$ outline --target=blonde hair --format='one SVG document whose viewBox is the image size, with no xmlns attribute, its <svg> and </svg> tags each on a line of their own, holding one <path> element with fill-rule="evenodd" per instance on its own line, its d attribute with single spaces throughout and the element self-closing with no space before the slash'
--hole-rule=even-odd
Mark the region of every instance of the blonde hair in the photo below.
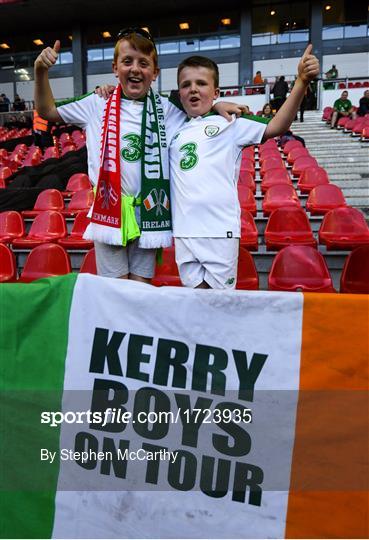
<svg viewBox="0 0 369 540">
<path fill-rule="evenodd" d="M 114 51 L 114 63 L 116 63 L 119 53 L 120 44 L 125 40 L 129 43 L 134 50 L 139 51 L 144 54 L 152 57 L 154 63 L 154 67 L 157 68 L 158 66 L 158 57 L 156 48 L 153 42 L 146 38 L 136 33 L 132 33 L 125 36 L 118 40 L 115 46 Z"/>
</svg>

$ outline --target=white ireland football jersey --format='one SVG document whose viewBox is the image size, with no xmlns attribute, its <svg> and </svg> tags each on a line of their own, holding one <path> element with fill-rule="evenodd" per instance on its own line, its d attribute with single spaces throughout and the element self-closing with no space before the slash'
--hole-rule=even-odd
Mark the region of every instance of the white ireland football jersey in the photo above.
<svg viewBox="0 0 369 540">
<path fill-rule="evenodd" d="M 244 146 L 260 143 L 268 121 L 254 116 L 235 118 L 230 122 L 217 115 L 211 114 L 203 117 L 192 118 L 174 135 L 170 147 L 170 165 L 173 235 L 177 237 L 240 237 L 240 210 L 237 189 L 237 185 L 241 156 L 241 151 Z"/>
<path fill-rule="evenodd" d="M 121 185 L 123 194 L 137 196 L 141 189 L 141 159 L 143 150 L 141 140 L 141 126 L 144 101 L 139 101 L 127 99 L 121 99 L 120 110 L 120 157 Z M 88 174 L 93 184 L 97 185 L 100 163 L 100 150 L 104 110 L 106 105 L 105 99 L 101 98 L 96 94 L 91 94 L 78 100 L 59 106 L 57 109 L 64 122 L 76 124 L 86 130 L 86 141 L 88 156 Z M 180 128 L 186 120 L 185 114 L 181 111 L 166 98 L 161 96 L 167 129 L 172 132 Z M 167 137 L 168 144 L 171 139 Z"/>
</svg>

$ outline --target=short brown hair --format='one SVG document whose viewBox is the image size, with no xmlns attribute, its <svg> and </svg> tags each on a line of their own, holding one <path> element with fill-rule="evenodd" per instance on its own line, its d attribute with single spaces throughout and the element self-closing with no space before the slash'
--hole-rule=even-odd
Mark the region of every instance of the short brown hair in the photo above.
<svg viewBox="0 0 369 540">
<path fill-rule="evenodd" d="M 179 83 L 179 76 L 182 70 L 187 67 L 203 67 L 208 69 L 212 72 L 214 81 L 215 88 L 219 88 L 219 70 L 217 64 L 212 60 L 206 57 L 200 56 L 192 56 L 187 58 L 180 63 L 178 67 L 177 74 L 177 83 Z"/>
<path fill-rule="evenodd" d="M 155 68 L 159 67 L 158 66 L 158 58 L 157 51 L 155 45 L 151 40 L 147 39 L 139 34 L 135 33 L 132 33 L 125 36 L 118 40 L 115 46 L 114 51 L 114 62 L 116 62 L 119 55 L 119 48 L 122 41 L 124 40 L 128 41 L 132 48 L 139 51 L 144 54 L 153 58 Z"/>
</svg>

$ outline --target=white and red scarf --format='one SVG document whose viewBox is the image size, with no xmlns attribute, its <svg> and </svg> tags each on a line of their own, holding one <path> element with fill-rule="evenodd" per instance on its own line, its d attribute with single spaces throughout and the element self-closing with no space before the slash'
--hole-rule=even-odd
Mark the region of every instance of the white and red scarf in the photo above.
<svg viewBox="0 0 369 540">
<path fill-rule="evenodd" d="M 169 182 L 168 148 L 166 137 L 163 108 L 159 94 L 155 93 L 151 90 L 145 99 L 142 116 L 141 131 L 142 150 L 141 169 L 141 193 L 139 198 L 141 223 L 140 229 L 141 233 L 139 244 L 141 248 L 151 248 L 168 247 L 172 243 Z M 117 85 L 106 106 L 102 129 L 102 139 L 99 174 L 95 198 L 92 210 L 91 221 L 84 234 L 84 238 L 114 245 L 122 245 L 123 232 L 122 228 L 125 221 L 122 217 L 121 177 L 120 160 L 120 104 L 122 91 L 121 86 Z"/>
</svg>

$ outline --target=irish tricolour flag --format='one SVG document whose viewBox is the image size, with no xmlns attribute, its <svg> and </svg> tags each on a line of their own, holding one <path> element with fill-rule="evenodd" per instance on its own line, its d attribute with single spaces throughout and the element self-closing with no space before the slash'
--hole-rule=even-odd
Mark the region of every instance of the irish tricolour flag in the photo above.
<svg viewBox="0 0 369 540">
<path fill-rule="evenodd" d="M 217 291 L 162 288 L 82 274 L 42 280 L 29 284 L 1 285 L 1 372 L 0 529 L 2 538 L 199 538 L 368 537 L 368 298 L 363 296 Z"/>
</svg>

